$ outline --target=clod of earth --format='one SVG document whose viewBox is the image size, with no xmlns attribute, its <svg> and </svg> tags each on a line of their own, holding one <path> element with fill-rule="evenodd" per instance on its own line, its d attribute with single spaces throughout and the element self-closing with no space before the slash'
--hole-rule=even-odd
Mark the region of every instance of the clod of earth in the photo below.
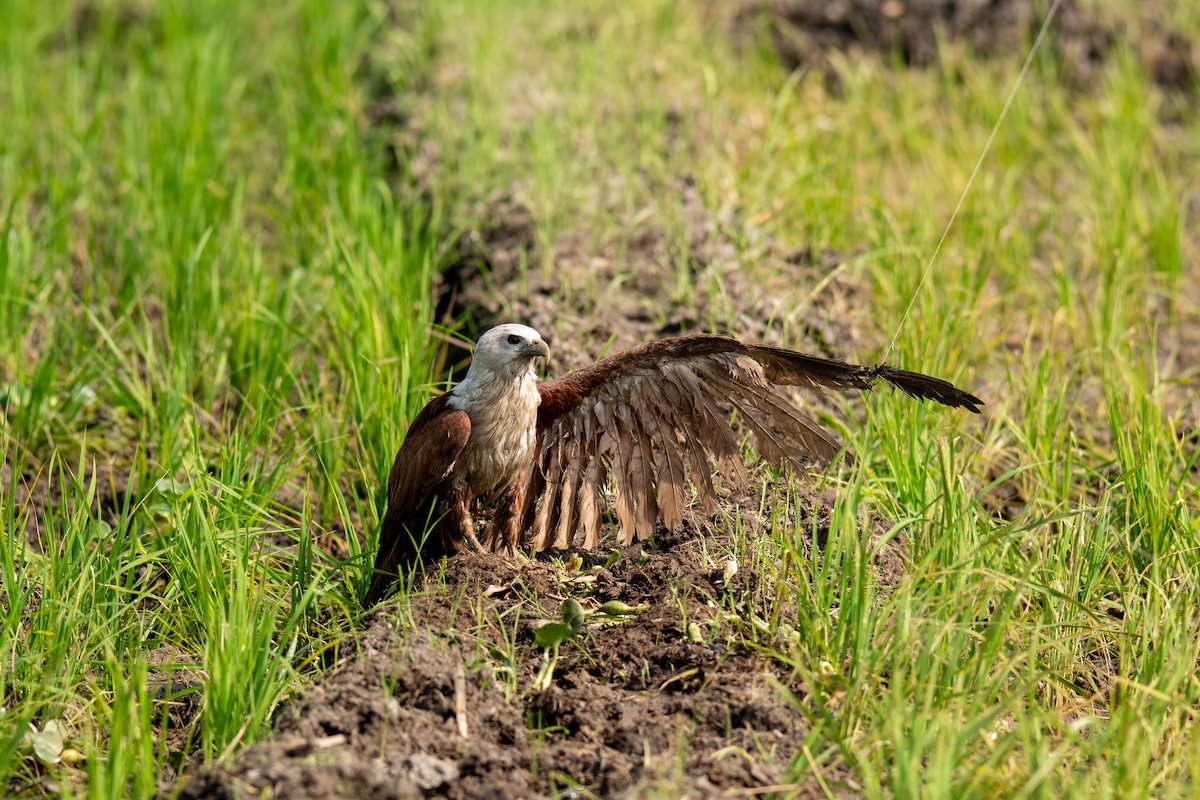
<svg viewBox="0 0 1200 800">
<path fill-rule="evenodd" d="M 711 480 L 713 460 L 740 485 L 745 482 L 738 439 L 729 423 L 732 408 L 753 434 L 759 451 L 768 462 L 802 472 L 810 464 L 831 461 L 839 452 L 840 444 L 775 391 L 775 386 L 868 390 L 881 380 L 913 397 L 979 413 L 980 399 L 941 379 L 884 365 L 867 367 L 709 334 L 670 337 L 631 349 L 539 385 L 534 365 L 550 353 L 538 331 L 523 325 L 502 324 L 480 337 L 468 375 L 455 388 L 431 401 L 415 418 L 397 455 L 388 482 L 388 501 L 373 578 L 365 599 L 369 605 L 383 598 L 401 572 L 458 551 L 514 552 L 519 546 L 536 550 L 597 547 L 605 483 L 612 482 L 621 545 L 647 539 L 660 521 L 670 532 L 682 526 L 689 481 L 706 510 L 718 507 Z M 481 537 L 476 535 L 472 514 L 476 500 L 491 520 Z"/>
</svg>

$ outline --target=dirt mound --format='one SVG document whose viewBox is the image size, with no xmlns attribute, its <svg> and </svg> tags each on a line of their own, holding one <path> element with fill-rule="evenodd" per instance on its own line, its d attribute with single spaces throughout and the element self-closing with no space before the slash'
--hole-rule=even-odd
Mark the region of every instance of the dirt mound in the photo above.
<svg viewBox="0 0 1200 800">
<path fill-rule="evenodd" d="M 845 259 L 834 250 L 787 250 L 750 225 L 749 242 L 741 218 L 719 218 L 706 209 L 695 181 L 683 176 L 676 185 L 683 229 L 673 236 L 661 225 L 637 220 L 638 214 L 612 212 L 622 223 L 620 236 L 597 245 L 582 232 L 569 233 L 548 244 L 542 241 L 532 213 L 518 197 L 507 193 L 478 201 L 473 217 L 484 221 L 453 245 L 439 284 L 439 317 L 443 322 L 465 321 L 465 333 L 470 339 L 497 322 L 518 321 L 536 328 L 552 346 L 547 373 L 554 376 L 590 363 L 606 352 L 620 351 L 658 337 L 702 330 L 726 333 L 748 341 L 797 346 L 809 352 L 844 358 L 853 356 L 866 340 L 853 309 L 869 306 L 867 282 L 840 268 Z M 681 278 L 698 287 L 721 286 L 720 296 L 698 289 L 681 296 L 673 290 Z M 821 287 L 806 299 L 797 297 L 797 286 Z M 728 318 L 728 329 L 714 328 L 708 320 Z M 466 365 L 468 351 L 455 352 L 451 360 Z M 542 269 L 543 258 L 553 264 L 553 270 Z M 784 332 L 802 341 L 783 341 Z"/>
<path fill-rule="evenodd" d="M 807 691 L 784 665 L 746 646 L 743 639 L 758 608 L 758 578 L 748 566 L 725 578 L 730 541 L 690 534 L 626 548 L 608 566 L 513 560 L 494 555 L 458 555 L 445 562 L 443 579 L 426 578 L 426 587 L 406 604 L 379 611 L 357 639 L 357 653 L 279 717 L 276 738 L 249 748 L 226 764 L 201 771 L 183 786 L 183 798 L 290 797 L 539 797 L 566 789 L 608 797 L 638 797 L 657 787 L 692 797 L 724 797 L 731 790 L 778 785 L 810 726 L 788 700 Z M 535 620 L 557 617 L 561 602 L 574 598 L 589 616 L 578 634 L 562 644 L 550 681 L 543 681 L 546 651 L 534 641 Z M 625 603 L 627 617 L 602 613 L 611 599 Z M 824 774 L 836 786 L 837 769 Z"/>
<path fill-rule="evenodd" d="M 920 66 L 936 63 L 942 41 L 963 41 L 978 53 L 999 56 L 1025 52 L 1036 35 L 1051 4 L 1025 0 L 838 0 L 778 0 L 752 3 L 739 12 L 735 28 L 743 32 L 764 23 L 781 61 L 789 70 L 805 64 L 816 66 L 834 78 L 829 53 L 837 51 L 895 53 L 905 64 Z M 1091 82 L 1119 37 L 1091 8 L 1070 0 L 1062 0 L 1049 31 L 1048 49 L 1054 52 L 1069 79 L 1086 85 Z M 1156 83 L 1170 89 L 1190 89 L 1196 86 L 1197 66 L 1189 40 L 1159 23 L 1147 23 L 1137 36 L 1137 52 Z"/>
</svg>

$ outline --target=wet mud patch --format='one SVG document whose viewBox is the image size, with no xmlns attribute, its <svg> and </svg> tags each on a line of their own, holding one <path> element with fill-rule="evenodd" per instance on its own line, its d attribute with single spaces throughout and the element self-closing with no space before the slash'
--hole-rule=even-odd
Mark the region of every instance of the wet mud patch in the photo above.
<svg viewBox="0 0 1200 800">
<path fill-rule="evenodd" d="M 570 790 L 580 797 L 639 797 L 657 789 L 679 796 L 716 798 L 776 785 L 788 779 L 788 767 L 811 726 L 793 703 L 808 692 L 789 667 L 749 645 L 741 619 L 755 613 L 760 579 L 750 567 L 726 577 L 730 540 L 694 532 L 625 547 L 614 560 L 589 564 L 578 559 L 529 560 L 467 553 L 447 559 L 411 598 L 376 611 L 357 637 L 351 656 L 276 718 L 276 736 L 193 776 L 182 786 L 182 798 L 297 797 L 541 797 Z M 587 618 L 577 633 L 561 644 L 547 680 L 548 652 L 534 641 L 538 621 L 556 617 L 567 598 L 581 603 Z M 849 786 L 845 771 L 835 764 L 822 773 L 832 786 Z M 612 599 L 625 605 L 622 613 L 609 613 Z"/>
<path fill-rule="evenodd" d="M 818 67 L 836 84 L 837 77 L 830 55 L 836 52 L 894 54 L 907 66 L 926 66 L 938 62 L 940 48 L 947 42 L 964 42 L 976 53 L 999 57 L 1025 53 L 1039 30 L 1051 4 L 1020 0 L 846 0 L 838 3 L 819 0 L 756 0 L 743 7 L 735 17 L 736 38 L 748 41 L 765 27 L 783 66 L 790 70 L 803 66 Z M 1091 86 L 1123 35 L 1091 7 L 1071 0 L 1063 0 L 1051 25 L 1046 49 L 1054 53 L 1068 79 L 1081 86 Z M 1194 91 L 1200 63 L 1189 39 L 1158 21 L 1149 20 L 1138 31 L 1134 49 L 1153 81 L 1165 89 Z"/>
</svg>

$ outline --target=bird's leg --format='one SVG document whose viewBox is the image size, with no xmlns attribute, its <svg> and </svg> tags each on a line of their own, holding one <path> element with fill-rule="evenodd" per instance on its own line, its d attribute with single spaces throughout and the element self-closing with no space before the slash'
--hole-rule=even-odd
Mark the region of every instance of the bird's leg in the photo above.
<svg viewBox="0 0 1200 800">
<path fill-rule="evenodd" d="M 451 538 L 449 551 L 453 552 L 464 550 L 477 553 L 485 551 L 475 534 L 473 522 L 470 515 L 471 497 L 470 489 L 464 486 L 454 494 L 449 504 L 444 521 Z"/>
<path fill-rule="evenodd" d="M 473 531 L 466 531 L 466 537 L 464 540 L 465 545 L 470 552 L 477 553 L 485 552 L 485 549 Z"/>
<path fill-rule="evenodd" d="M 520 480 L 504 490 L 497 499 L 494 515 L 485 537 L 486 548 L 491 551 L 512 555 L 516 554 L 520 536 L 520 521 L 524 502 L 525 480 Z"/>
</svg>

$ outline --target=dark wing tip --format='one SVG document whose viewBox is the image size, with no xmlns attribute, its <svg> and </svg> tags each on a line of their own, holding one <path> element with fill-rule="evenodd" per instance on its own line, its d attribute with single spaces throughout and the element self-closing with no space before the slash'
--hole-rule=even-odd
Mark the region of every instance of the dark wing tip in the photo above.
<svg viewBox="0 0 1200 800">
<path fill-rule="evenodd" d="M 875 368 L 875 374 L 889 384 L 911 396 L 918 399 L 930 399 L 952 408 L 964 408 L 979 415 L 981 406 L 985 405 L 984 401 L 944 380 L 923 374 L 892 367 L 885 364 Z"/>
</svg>

